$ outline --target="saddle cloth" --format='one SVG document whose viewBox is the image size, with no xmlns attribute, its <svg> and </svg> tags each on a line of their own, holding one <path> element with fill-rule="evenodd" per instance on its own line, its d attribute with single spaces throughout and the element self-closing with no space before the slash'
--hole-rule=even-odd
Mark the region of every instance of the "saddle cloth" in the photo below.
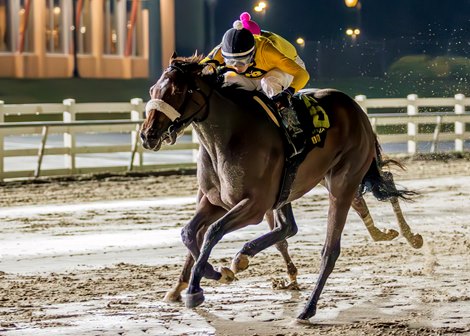
<svg viewBox="0 0 470 336">
<path fill-rule="evenodd" d="M 292 98 L 292 105 L 297 115 L 301 128 L 306 139 L 306 150 L 308 151 L 315 147 L 323 147 L 324 141 L 326 137 L 326 132 L 330 125 L 328 114 L 326 112 L 316 99 L 310 96 L 306 93 L 298 92 Z M 273 122 L 279 127 L 281 122 L 279 114 L 276 110 L 275 105 L 268 100 L 262 99 L 258 96 L 254 96 L 254 98 L 263 108 Z M 306 91 L 309 93 L 312 91 Z"/>
<path fill-rule="evenodd" d="M 317 101 L 315 98 L 303 93 L 298 93 L 293 96 L 292 104 L 296 112 L 302 129 L 306 138 L 306 151 L 314 147 L 323 147 L 326 136 L 326 130 L 330 127 L 330 123 L 328 115 L 321 105 Z"/>
</svg>

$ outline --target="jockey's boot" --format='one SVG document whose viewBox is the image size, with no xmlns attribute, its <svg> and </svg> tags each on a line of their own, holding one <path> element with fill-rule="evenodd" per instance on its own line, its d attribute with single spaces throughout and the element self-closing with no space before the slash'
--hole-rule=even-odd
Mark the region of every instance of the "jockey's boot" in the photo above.
<svg viewBox="0 0 470 336">
<path fill-rule="evenodd" d="M 287 140 L 290 145 L 292 149 L 290 154 L 290 158 L 291 158 L 299 154 L 304 150 L 305 146 L 305 138 L 296 113 L 292 106 L 287 106 L 289 107 L 282 108 L 279 112 L 281 116 L 284 131 L 286 135 Z"/>
</svg>

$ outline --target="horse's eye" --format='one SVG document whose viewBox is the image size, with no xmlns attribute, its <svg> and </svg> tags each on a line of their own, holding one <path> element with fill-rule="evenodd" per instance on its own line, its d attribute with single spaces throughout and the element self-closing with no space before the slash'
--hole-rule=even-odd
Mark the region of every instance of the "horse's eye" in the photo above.
<svg viewBox="0 0 470 336">
<path fill-rule="evenodd" d="M 192 89 L 188 89 L 188 93 L 192 94 L 193 92 L 193 90 Z"/>
</svg>

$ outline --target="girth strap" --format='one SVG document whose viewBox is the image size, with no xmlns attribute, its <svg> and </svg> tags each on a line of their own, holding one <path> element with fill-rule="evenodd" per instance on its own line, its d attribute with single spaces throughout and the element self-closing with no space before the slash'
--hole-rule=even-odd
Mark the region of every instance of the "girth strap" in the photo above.
<svg viewBox="0 0 470 336">
<path fill-rule="evenodd" d="M 303 152 L 297 155 L 292 158 L 286 158 L 285 160 L 281 178 L 279 193 L 274 208 L 278 209 L 284 205 L 285 205 L 287 200 L 290 195 L 293 181 L 294 181 L 297 173 L 298 168 L 305 158 L 308 152 L 304 150 Z"/>
</svg>

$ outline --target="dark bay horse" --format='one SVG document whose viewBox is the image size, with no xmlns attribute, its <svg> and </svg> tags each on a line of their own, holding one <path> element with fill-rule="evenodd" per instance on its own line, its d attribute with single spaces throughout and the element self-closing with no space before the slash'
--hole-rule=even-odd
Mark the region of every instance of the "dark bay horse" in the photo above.
<svg viewBox="0 0 470 336">
<path fill-rule="evenodd" d="M 234 273 L 248 268 L 248 258 L 275 244 L 286 259 L 289 274 L 296 273 L 295 266 L 291 265 L 290 272 L 286 239 L 298 232 L 290 202 L 301 197 L 321 182 L 329 191 L 329 204 L 327 230 L 318 280 L 305 308 L 297 318 L 304 321 L 315 315 L 318 299 L 340 253 L 340 239 L 350 206 L 359 213 L 374 239 L 383 240 L 396 238 L 396 232 L 380 232 L 373 224 L 362 195 L 363 190 L 371 190 L 377 199 L 391 201 L 398 219 L 402 233 L 415 248 L 423 245 L 421 236 L 412 234 L 401 213 L 397 198 L 406 198 L 413 193 L 396 188 L 390 174 L 380 170 L 386 162 L 382 160 L 380 148 L 367 116 L 351 98 L 337 90 L 320 90 L 310 93 L 329 114 L 331 124 L 323 147 L 314 148 L 299 167 L 288 199 L 280 208 L 274 208 L 279 192 L 284 162 L 284 149 L 280 132 L 253 98 L 256 93 L 242 90 L 235 87 L 221 87 L 211 65 L 200 64 L 201 56 L 187 58 L 174 58 L 150 92 L 152 98 L 147 105 L 147 117 L 141 128 L 141 137 L 144 148 L 158 151 L 163 142 L 173 144 L 180 133 L 191 123 L 201 143 L 197 165 L 197 175 L 199 186 L 196 213 L 182 231 L 182 239 L 190 252 L 178 285 L 170 295 L 175 300 L 190 278 L 185 304 L 191 308 L 199 305 L 205 300 L 200 284 L 202 277 L 228 282 L 234 280 Z M 233 261 L 231 269 L 224 267 L 216 271 L 208 261 L 212 249 L 225 234 L 252 224 L 259 224 L 265 215 L 272 230 L 258 238 L 244 245 Z"/>
</svg>

